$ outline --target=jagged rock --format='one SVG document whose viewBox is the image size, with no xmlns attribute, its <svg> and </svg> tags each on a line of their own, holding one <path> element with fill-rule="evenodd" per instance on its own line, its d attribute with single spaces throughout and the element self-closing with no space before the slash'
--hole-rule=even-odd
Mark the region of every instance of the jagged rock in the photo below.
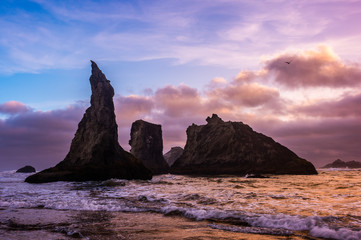
<svg viewBox="0 0 361 240">
<path fill-rule="evenodd" d="M 169 167 L 163 156 L 163 145 L 161 125 L 151 123 L 141 120 L 137 120 L 132 124 L 131 131 L 131 138 L 129 142 L 131 148 L 130 152 L 136 157 L 141 160 L 146 167 L 151 170 L 153 174 L 163 174 L 169 172 Z"/>
<path fill-rule="evenodd" d="M 361 162 L 356 161 L 352 161 L 346 162 L 339 159 L 338 159 L 333 162 L 322 167 L 323 168 L 361 168 Z"/>
<path fill-rule="evenodd" d="M 183 152 L 183 148 L 179 147 L 172 147 L 165 155 L 164 153 L 164 158 L 170 167 L 171 166 L 172 166 L 175 161 L 181 156 Z"/>
<path fill-rule="evenodd" d="M 18 173 L 29 173 L 36 172 L 35 168 L 31 166 L 27 165 L 27 166 L 21 168 L 16 171 Z"/>
<path fill-rule="evenodd" d="M 194 124 L 187 129 L 187 141 L 182 156 L 171 166 L 171 173 L 177 174 L 200 175 L 208 175 L 231 174 L 239 175 L 252 174 L 318 174 L 313 164 L 299 157 L 287 148 L 276 142 L 271 138 L 259 133 L 253 131 L 251 127 L 240 122 L 225 122 L 214 113 L 211 118 L 206 118 L 207 124 L 198 126 Z"/>
<path fill-rule="evenodd" d="M 77 131 L 72 141 L 70 150 L 65 159 L 54 167 L 28 177 L 25 182 L 35 183 L 59 181 L 75 181 L 104 180 L 112 178 L 129 179 L 151 179 L 151 172 L 136 158 L 121 147 L 118 142 L 118 136 L 113 103 L 114 90 L 109 81 L 98 67 L 95 62 L 91 61 L 92 73 L 90 80 L 92 93 L 90 101 L 91 105 L 86 111 L 81 121 L 79 122 Z"/>
</svg>

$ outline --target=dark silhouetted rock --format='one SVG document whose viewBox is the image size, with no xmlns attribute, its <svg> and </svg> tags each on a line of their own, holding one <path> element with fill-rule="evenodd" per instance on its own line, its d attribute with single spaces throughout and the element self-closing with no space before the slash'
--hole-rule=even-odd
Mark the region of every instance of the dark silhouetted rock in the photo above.
<svg viewBox="0 0 361 240">
<path fill-rule="evenodd" d="M 151 172 L 135 157 L 122 149 L 118 142 L 117 124 L 116 124 L 113 101 L 114 91 L 109 81 L 97 66 L 95 62 L 91 61 L 92 71 L 90 81 L 92 93 L 90 101 L 91 105 L 86 111 L 82 119 L 78 125 L 77 131 L 72 141 L 70 150 L 65 159 L 54 167 L 28 177 L 25 182 L 35 183 L 59 181 L 77 181 L 104 180 L 112 178 L 127 179 L 151 179 Z"/>
<path fill-rule="evenodd" d="M 172 147 L 165 155 L 164 153 L 164 158 L 170 167 L 171 166 L 172 166 L 175 161 L 181 156 L 183 152 L 183 148 L 179 147 Z"/>
<path fill-rule="evenodd" d="M 225 122 L 215 114 L 210 118 L 206 118 L 207 124 L 198 126 L 194 124 L 187 129 L 187 141 L 182 156 L 171 166 L 171 173 L 177 174 L 198 175 L 209 175 L 230 174 L 234 175 L 257 174 L 318 174 L 313 164 L 299 157 L 287 148 L 276 142 L 271 138 L 259 133 L 253 131 L 251 127 L 240 122 Z"/>
<path fill-rule="evenodd" d="M 323 168 L 361 168 L 361 162 L 353 161 L 345 162 L 339 159 L 338 159 L 333 162 L 322 167 Z"/>
<path fill-rule="evenodd" d="M 163 174 L 169 172 L 169 167 L 163 156 L 163 145 L 161 125 L 151 123 L 141 120 L 137 120 L 132 124 L 129 145 L 130 143 L 131 148 L 130 152 L 136 157 L 141 160 L 146 167 L 151 170 L 153 174 Z"/>
<path fill-rule="evenodd" d="M 27 166 L 21 168 L 16 171 L 18 173 L 29 173 L 36 172 L 35 168 L 31 166 L 27 165 Z"/>
</svg>

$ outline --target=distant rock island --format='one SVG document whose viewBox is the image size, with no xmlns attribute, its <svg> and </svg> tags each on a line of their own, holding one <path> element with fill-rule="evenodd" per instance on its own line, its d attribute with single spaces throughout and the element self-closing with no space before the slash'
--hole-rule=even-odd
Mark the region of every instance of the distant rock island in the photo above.
<svg viewBox="0 0 361 240">
<path fill-rule="evenodd" d="M 178 146 L 176 147 L 172 147 L 165 155 L 164 153 L 164 158 L 170 167 L 171 166 L 172 166 L 175 161 L 183 154 L 183 148 L 182 148 Z"/>
<path fill-rule="evenodd" d="M 36 172 L 35 168 L 31 166 L 27 165 L 28 166 L 25 166 L 21 168 L 16 171 L 18 173 L 29 173 Z"/>
<path fill-rule="evenodd" d="M 86 111 L 82 119 L 78 124 L 78 128 L 70 146 L 70 150 L 65 159 L 55 166 L 28 177 L 25 181 L 31 183 L 38 183 L 60 181 L 77 181 L 104 180 L 112 178 L 127 179 L 151 179 L 153 174 L 136 158 L 131 154 L 127 152 L 119 145 L 118 140 L 117 124 L 115 118 L 113 98 L 114 94 L 114 90 L 110 83 L 95 62 L 91 61 L 92 73 L 90 80 L 92 93 L 90 101 L 91 105 Z"/>
<path fill-rule="evenodd" d="M 169 172 L 169 166 L 165 160 L 163 156 L 163 143 L 161 125 L 150 123 L 143 120 L 137 120 L 132 124 L 131 131 L 131 138 L 129 142 L 131 148 L 130 153 L 134 155 L 136 158 L 140 159 L 145 166 L 152 171 L 154 175 L 160 174 L 164 174 Z"/>
<path fill-rule="evenodd" d="M 207 124 L 198 126 L 194 124 L 188 127 L 187 132 L 187 141 L 182 155 L 175 162 L 171 167 L 171 173 L 176 174 L 199 175 L 211 175 L 230 174 L 234 175 L 257 174 L 318 174 L 313 164 L 299 157 L 287 148 L 276 142 L 271 138 L 259 133 L 253 131 L 251 127 L 240 122 L 225 122 L 214 113 L 211 118 L 206 118 Z"/>
<path fill-rule="evenodd" d="M 361 162 L 355 161 L 350 161 L 346 162 L 339 159 L 338 159 L 333 162 L 322 167 L 323 168 L 361 168 Z"/>
</svg>

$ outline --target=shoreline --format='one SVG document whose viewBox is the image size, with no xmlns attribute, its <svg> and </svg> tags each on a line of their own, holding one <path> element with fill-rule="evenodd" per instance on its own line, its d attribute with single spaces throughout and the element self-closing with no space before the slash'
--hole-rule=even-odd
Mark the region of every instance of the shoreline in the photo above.
<svg viewBox="0 0 361 240">
<path fill-rule="evenodd" d="M 163 214 L 147 212 L 120 212 L 98 211 L 63 210 L 45 209 L 28 209 L 18 208 L 16 209 L 0 209 L 0 235 L 6 239 L 12 240 L 33 239 L 96 239 L 94 240 L 107 239 L 111 240 L 126 239 L 138 240 L 143 239 L 181 239 L 185 240 L 198 239 L 247 239 L 252 240 L 263 239 L 267 240 L 284 239 L 317 239 L 302 233 L 297 233 L 297 235 L 285 236 L 281 236 L 262 234 L 256 234 L 228 231 L 228 225 L 222 223 L 223 229 L 214 228 L 214 224 L 208 221 L 195 221 L 179 216 L 164 216 Z"/>
</svg>

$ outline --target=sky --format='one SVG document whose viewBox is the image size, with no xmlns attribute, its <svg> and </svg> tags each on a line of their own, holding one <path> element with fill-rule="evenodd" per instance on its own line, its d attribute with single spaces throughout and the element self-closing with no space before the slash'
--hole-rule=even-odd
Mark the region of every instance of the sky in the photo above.
<svg viewBox="0 0 361 240">
<path fill-rule="evenodd" d="M 112 84 L 116 93 L 114 97 L 120 146 L 129 151 L 130 128 L 133 121 L 140 119 L 162 125 L 164 153 L 174 146 L 184 147 L 186 140 L 186 129 L 193 123 L 200 125 L 206 123 L 205 119 L 215 113 L 225 121 L 237 121 L 250 125 L 254 130 L 269 136 L 319 167 L 337 159 L 361 161 L 361 31 L 358 23 L 361 22 L 361 0 L 314 0 L 310 1 L 268 0 L 253 1 L 247 0 L 133 0 L 85 0 L 81 1 L 59 0 L 1 0 L 0 8 L 0 170 L 13 170 L 29 164 L 40 170 L 53 166 L 64 159 L 83 113 L 90 104 L 90 60 L 94 60 Z"/>
</svg>

